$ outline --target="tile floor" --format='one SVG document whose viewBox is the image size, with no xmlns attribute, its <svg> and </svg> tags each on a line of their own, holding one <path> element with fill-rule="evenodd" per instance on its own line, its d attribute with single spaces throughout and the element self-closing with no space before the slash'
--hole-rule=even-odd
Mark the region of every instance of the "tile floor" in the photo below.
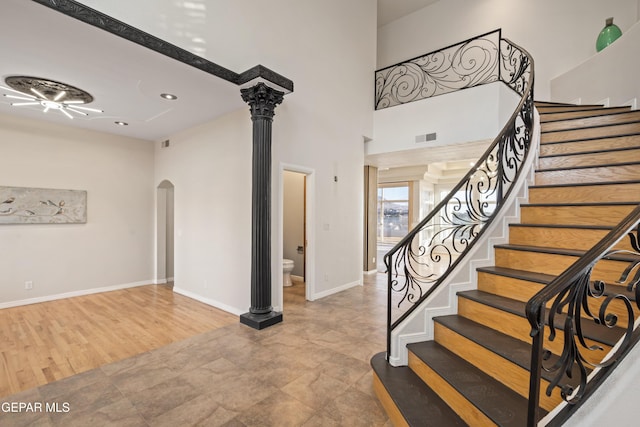
<svg viewBox="0 0 640 427">
<path fill-rule="evenodd" d="M 365 279 L 365 286 L 353 288 L 314 302 L 304 301 L 304 284 L 298 283 L 285 291 L 284 322 L 261 331 L 254 330 L 238 323 L 198 335 L 176 343 L 49 384 L 0 399 L 0 426 L 7 426 L 260 426 L 391 426 L 390 422 L 373 393 L 369 358 L 385 349 L 386 293 L 383 276 Z"/>
</svg>

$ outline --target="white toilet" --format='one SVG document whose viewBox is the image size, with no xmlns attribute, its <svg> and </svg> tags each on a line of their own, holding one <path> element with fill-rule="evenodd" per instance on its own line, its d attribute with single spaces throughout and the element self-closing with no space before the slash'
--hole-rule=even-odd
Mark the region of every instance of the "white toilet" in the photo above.
<svg viewBox="0 0 640 427">
<path fill-rule="evenodd" d="M 294 261 L 289 259 L 283 259 L 283 286 L 288 287 L 288 286 L 292 286 L 291 275 L 290 275 L 294 267 Z"/>
</svg>

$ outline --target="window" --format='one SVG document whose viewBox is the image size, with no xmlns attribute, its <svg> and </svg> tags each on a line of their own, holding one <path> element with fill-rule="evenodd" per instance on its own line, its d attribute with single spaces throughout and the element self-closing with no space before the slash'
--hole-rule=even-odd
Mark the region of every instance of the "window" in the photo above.
<svg viewBox="0 0 640 427">
<path fill-rule="evenodd" d="M 395 243 L 402 239 L 409 231 L 410 193 L 410 183 L 405 182 L 400 183 L 380 184 L 378 187 L 378 204 L 377 208 L 378 216 L 378 243 Z"/>
</svg>

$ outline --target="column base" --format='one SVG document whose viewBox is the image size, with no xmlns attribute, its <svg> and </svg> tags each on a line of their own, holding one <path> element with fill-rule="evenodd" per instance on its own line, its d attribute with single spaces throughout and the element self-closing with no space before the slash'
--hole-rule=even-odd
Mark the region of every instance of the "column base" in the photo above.
<svg viewBox="0 0 640 427">
<path fill-rule="evenodd" d="M 244 324 L 255 329 L 260 330 L 281 322 L 283 321 L 283 316 L 281 312 L 272 311 L 272 312 L 264 314 L 254 314 L 249 312 L 244 314 L 240 315 L 240 323 Z"/>
</svg>

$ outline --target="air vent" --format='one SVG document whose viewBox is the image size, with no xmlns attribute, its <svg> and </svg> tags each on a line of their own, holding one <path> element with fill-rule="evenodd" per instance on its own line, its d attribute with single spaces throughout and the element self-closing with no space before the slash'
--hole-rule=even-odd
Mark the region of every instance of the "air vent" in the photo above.
<svg viewBox="0 0 640 427">
<path fill-rule="evenodd" d="M 161 142 L 161 148 L 166 148 L 170 146 L 170 140 L 165 140 Z"/>
<path fill-rule="evenodd" d="M 414 138 L 416 143 L 420 143 L 432 141 L 435 141 L 437 137 L 437 133 L 427 133 L 429 134 L 418 135 Z"/>
</svg>

